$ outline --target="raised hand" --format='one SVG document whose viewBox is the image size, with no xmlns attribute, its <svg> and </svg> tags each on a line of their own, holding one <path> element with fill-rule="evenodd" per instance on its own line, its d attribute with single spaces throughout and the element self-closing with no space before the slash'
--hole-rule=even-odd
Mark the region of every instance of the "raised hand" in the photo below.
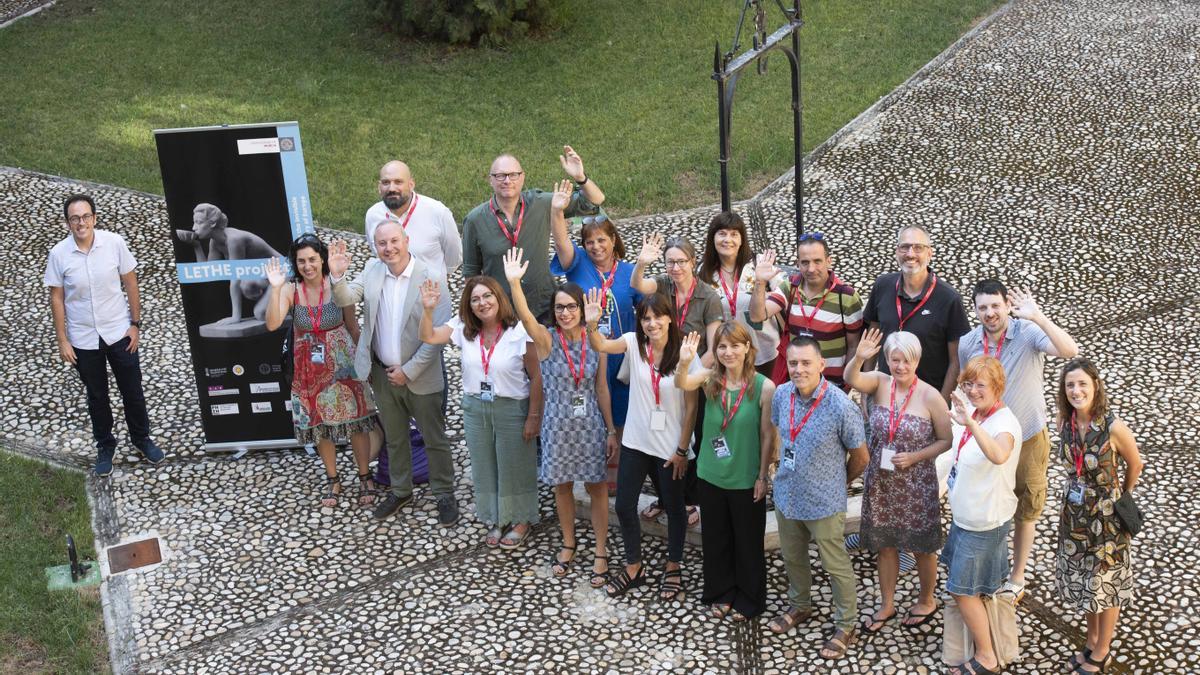
<svg viewBox="0 0 1200 675">
<path fill-rule="evenodd" d="M 970 415 L 967 411 L 967 401 L 963 393 L 959 389 L 954 389 L 951 395 L 951 404 L 950 417 L 954 423 L 962 426 L 966 426 Z"/>
<path fill-rule="evenodd" d="M 586 293 L 584 310 L 585 322 L 590 325 L 598 323 L 602 316 L 602 308 L 603 292 L 598 288 L 593 287 Z"/>
<path fill-rule="evenodd" d="M 638 262 L 646 264 L 651 264 L 659 260 L 663 250 L 664 238 L 661 233 L 655 232 L 644 235 L 642 248 L 638 257 Z"/>
<path fill-rule="evenodd" d="M 1013 289 L 1009 291 L 1008 300 L 1012 307 L 1011 313 L 1015 317 L 1028 320 L 1032 320 L 1041 312 L 1040 308 L 1032 295 L 1028 290 Z"/>
<path fill-rule="evenodd" d="M 439 284 L 434 279 L 426 279 L 422 284 L 420 288 L 422 306 L 427 310 L 431 310 L 435 309 L 440 299 L 441 293 Z"/>
<path fill-rule="evenodd" d="M 696 357 L 700 340 L 700 336 L 698 332 L 692 332 L 683 338 L 680 348 L 679 357 L 680 364 L 688 364 Z"/>
<path fill-rule="evenodd" d="M 568 145 L 564 145 L 563 150 L 564 154 L 560 156 L 560 163 L 565 173 L 578 183 L 583 180 L 585 176 L 584 168 L 581 157 Z"/>
<path fill-rule="evenodd" d="M 266 265 L 266 275 L 271 287 L 276 288 L 281 286 L 286 282 L 286 277 L 279 259 L 272 256 L 268 261 Z"/>
<path fill-rule="evenodd" d="M 329 244 L 328 264 L 330 275 L 336 277 L 340 277 L 344 275 L 348 269 L 350 264 L 350 259 L 345 241 L 339 240 L 335 240 Z"/>
<path fill-rule="evenodd" d="M 529 264 L 528 260 L 523 262 L 523 249 L 519 248 L 510 248 L 504 255 L 503 260 L 503 264 L 505 275 L 511 285 L 515 285 L 519 284 L 525 273 Z"/>
<path fill-rule="evenodd" d="M 757 256 L 757 262 L 754 269 L 755 280 L 759 282 L 768 282 L 779 274 L 779 270 L 774 264 L 776 259 L 776 255 L 773 249 L 768 249 Z"/>
<path fill-rule="evenodd" d="M 553 197 L 551 203 L 552 210 L 559 212 L 564 211 L 569 204 L 574 188 L 572 184 L 569 180 L 564 180 L 555 184 Z"/>
<path fill-rule="evenodd" d="M 882 334 L 880 330 L 873 328 L 868 328 L 862 335 L 856 350 L 856 355 L 860 360 L 865 362 L 879 353 L 882 339 Z"/>
</svg>

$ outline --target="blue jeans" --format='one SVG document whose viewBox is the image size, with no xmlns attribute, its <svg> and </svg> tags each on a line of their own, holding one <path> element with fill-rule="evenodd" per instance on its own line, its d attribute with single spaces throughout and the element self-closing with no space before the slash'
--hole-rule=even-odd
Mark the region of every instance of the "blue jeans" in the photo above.
<svg viewBox="0 0 1200 675">
<path fill-rule="evenodd" d="M 659 500 L 668 517 L 668 559 L 672 562 L 681 562 L 687 525 L 687 516 L 684 504 L 684 479 L 673 479 L 671 467 L 663 467 L 665 460 L 622 445 L 618 472 L 616 501 L 615 508 L 620 525 L 627 565 L 641 562 L 641 531 L 638 510 L 638 500 L 642 486 L 647 475 L 657 475 Z"/>
<path fill-rule="evenodd" d="M 141 381 L 139 354 L 126 351 L 130 341 L 128 336 L 112 345 L 107 345 L 101 338 L 98 350 L 75 348 L 76 362 L 75 367 L 86 387 L 88 412 L 91 420 L 93 435 L 97 448 L 112 450 L 116 448 L 117 443 L 113 433 L 113 420 L 109 394 L 109 384 L 106 363 L 111 367 L 123 401 L 125 418 L 133 444 L 138 447 L 149 438 L 149 421 Z"/>
</svg>

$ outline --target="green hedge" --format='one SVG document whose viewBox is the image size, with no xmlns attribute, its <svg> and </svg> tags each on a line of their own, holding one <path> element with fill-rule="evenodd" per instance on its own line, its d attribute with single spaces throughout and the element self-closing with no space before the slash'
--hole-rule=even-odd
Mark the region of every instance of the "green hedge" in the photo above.
<svg viewBox="0 0 1200 675">
<path fill-rule="evenodd" d="M 391 29 L 399 34 L 433 39 L 454 44 L 468 44 L 484 46 L 499 46 L 521 38 L 533 31 L 553 27 L 559 23 L 569 0 L 374 0 L 377 13 Z"/>
</svg>

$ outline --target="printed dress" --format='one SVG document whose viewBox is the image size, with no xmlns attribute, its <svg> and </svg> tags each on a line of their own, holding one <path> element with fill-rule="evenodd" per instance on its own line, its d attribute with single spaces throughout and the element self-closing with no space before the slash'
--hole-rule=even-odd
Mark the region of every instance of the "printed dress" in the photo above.
<svg viewBox="0 0 1200 675">
<path fill-rule="evenodd" d="M 354 377 L 354 345 L 344 324 L 342 311 L 330 298 L 320 308 L 294 305 L 292 313 L 294 336 L 294 375 L 291 392 L 292 417 L 297 441 L 302 444 L 314 444 L 321 438 L 339 439 L 348 437 L 352 433 L 368 431 L 374 428 L 375 403 L 369 386 Z M 314 331 L 313 315 L 319 316 L 320 326 Z M 322 350 L 325 356 L 314 361 L 313 354 Z"/>
<path fill-rule="evenodd" d="M 903 470 L 886 471 L 880 467 L 882 450 L 888 436 L 889 408 L 872 404 L 870 411 L 870 458 L 866 471 L 861 524 L 862 544 L 874 553 L 883 548 L 896 548 L 915 553 L 936 553 L 942 548 L 943 538 L 940 518 L 939 485 L 934 460 L 925 460 Z M 905 413 L 899 423 L 893 445 L 897 454 L 919 451 L 936 440 L 932 420 Z"/>
<path fill-rule="evenodd" d="M 544 412 L 541 429 L 542 451 L 539 479 L 542 483 L 553 485 L 578 481 L 595 483 L 607 481 L 606 439 L 607 429 L 597 403 L 595 378 L 600 356 L 592 349 L 587 350 L 584 375 L 577 391 L 557 332 L 551 331 L 551 352 L 541 364 L 544 392 Z M 572 399 L 577 393 L 582 394 L 584 413 L 582 417 L 572 416 Z M 580 342 L 567 342 L 576 373 L 579 368 Z"/>
<path fill-rule="evenodd" d="M 1059 457 L 1066 467 L 1068 476 L 1063 487 L 1055 574 L 1056 588 L 1066 604 L 1087 613 L 1097 613 L 1109 608 L 1126 606 L 1133 597 L 1134 582 L 1130 551 L 1130 536 L 1121 525 L 1114 511 L 1114 503 L 1123 493 L 1117 469 L 1119 455 L 1111 443 L 1109 431 L 1114 416 L 1093 420 L 1085 432 L 1082 478 L 1085 488 L 1082 504 L 1071 504 L 1067 496 L 1076 475 L 1076 466 L 1070 445 L 1080 446 L 1073 427 L 1067 424 L 1059 448 Z"/>
</svg>

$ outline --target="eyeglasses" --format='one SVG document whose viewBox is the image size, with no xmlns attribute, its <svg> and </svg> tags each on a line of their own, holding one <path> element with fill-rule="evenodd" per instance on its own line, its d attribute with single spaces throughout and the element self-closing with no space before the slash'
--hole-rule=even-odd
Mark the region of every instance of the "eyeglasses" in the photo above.
<svg viewBox="0 0 1200 675">
<path fill-rule="evenodd" d="M 824 241 L 825 238 L 822 232 L 817 231 L 817 232 L 802 233 L 798 239 L 798 243 L 802 243 L 808 241 Z"/>
<path fill-rule="evenodd" d="M 674 268 L 685 268 L 691 263 L 690 259 L 673 260 L 665 260 L 665 266 L 667 269 Z"/>
<path fill-rule="evenodd" d="M 599 214 L 594 216 L 587 216 L 582 219 L 582 223 L 584 226 L 588 226 L 596 224 L 601 224 L 610 220 L 605 214 Z"/>
<path fill-rule="evenodd" d="M 94 222 L 95 218 L 94 214 L 89 213 L 81 216 L 70 216 L 67 222 L 71 225 L 78 225 L 87 222 L 87 223 Z"/>
<path fill-rule="evenodd" d="M 560 304 L 554 304 L 554 309 L 555 313 L 560 314 L 572 313 L 577 312 L 580 306 L 576 303 L 562 305 Z"/>
<path fill-rule="evenodd" d="M 514 181 L 518 178 L 523 175 L 524 171 L 516 171 L 518 172 L 496 173 L 490 173 L 491 178 L 501 183 L 505 182 Z"/>
<path fill-rule="evenodd" d="M 985 390 L 989 388 L 990 384 L 986 382 L 966 381 L 960 384 L 960 388 L 965 392 L 973 390 Z"/>
<path fill-rule="evenodd" d="M 915 244 L 899 244 L 895 247 L 897 251 L 902 253 L 912 251 L 912 252 L 921 253 L 931 248 L 929 245 L 917 243 Z"/>
</svg>

